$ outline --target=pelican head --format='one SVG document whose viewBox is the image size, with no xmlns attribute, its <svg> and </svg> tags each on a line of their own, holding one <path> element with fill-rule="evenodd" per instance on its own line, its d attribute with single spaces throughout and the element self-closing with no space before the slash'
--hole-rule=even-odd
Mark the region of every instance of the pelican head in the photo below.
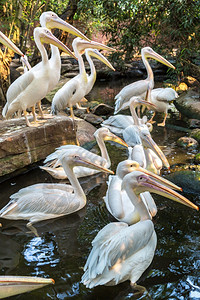
<svg viewBox="0 0 200 300">
<path fill-rule="evenodd" d="M 118 164 L 116 171 L 116 174 L 122 179 L 128 174 L 134 171 L 142 172 L 147 175 L 149 175 L 153 178 L 159 182 L 172 189 L 182 191 L 182 188 L 179 187 L 172 182 L 149 171 L 141 167 L 138 162 L 137 162 L 133 160 L 124 160 Z"/>
<path fill-rule="evenodd" d="M 24 276 L 0 276 L 0 299 L 27 292 L 43 287 L 50 284 L 54 284 L 55 283 L 53 279 L 49 278 L 34 277 Z"/>
<path fill-rule="evenodd" d="M 140 127 L 139 130 L 140 136 L 142 140 L 144 146 L 151 148 L 159 157 L 162 161 L 165 167 L 169 169 L 170 167 L 169 163 L 167 159 L 162 151 L 159 147 L 154 141 L 151 136 L 148 129 L 144 127 Z"/>
<path fill-rule="evenodd" d="M 149 58 L 150 58 L 154 59 L 165 65 L 171 68 L 175 69 L 175 67 L 168 61 L 163 57 L 157 53 L 150 47 L 144 47 L 143 49 L 142 47 L 141 53 L 142 57 L 146 59 Z"/>
<path fill-rule="evenodd" d="M 64 169 L 66 165 L 72 168 L 76 166 L 80 166 L 89 168 L 107 173 L 114 174 L 114 172 L 102 166 L 97 162 L 91 162 L 89 158 L 90 157 L 84 157 L 87 156 L 80 152 L 78 149 L 76 154 L 75 151 L 76 150 L 70 149 L 66 151 L 59 156 L 58 155 L 58 159 L 61 163 Z"/>
<path fill-rule="evenodd" d="M 67 53 L 71 56 L 76 59 L 76 57 L 74 55 L 67 46 L 66 46 L 51 33 L 47 28 L 43 27 L 38 27 L 34 29 L 34 39 L 37 41 L 39 38 L 42 44 L 46 44 L 45 43 L 54 45 L 63 51 Z"/>
<path fill-rule="evenodd" d="M 125 142 L 120 138 L 111 132 L 108 128 L 104 127 L 100 127 L 102 128 L 97 129 L 94 134 L 94 135 L 96 139 L 100 138 L 104 140 L 105 141 L 112 141 L 122 145 L 126 147 L 128 147 L 127 143 Z"/>
<path fill-rule="evenodd" d="M 134 193 L 137 195 L 146 191 L 147 191 L 158 194 L 180 203 L 194 209 L 199 210 L 199 207 L 194 204 L 186 198 L 167 186 L 164 181 L 163 183 L 162 181 L 162 177 L 158 176 L 155 177 L 155 176 L 150 173 L 148 174 L 143 172 L 137 171 L 135 171 L 125 176 L 122 183 L 122 188 L 126 190 L 129 195 L 130 190 L 134 190 Z"/>
<path fill-rule="evenodd" d="M 114 71 L 115 71 L 114 67 L 111 64 L 106 58 L 103 54 L 102 54 L 96 49 L 91 49 L 89 48 L 85 50 L 85 55 L 93 56 L 94 57 L 101 61 L 111 69 Z"/>
<path fill-rule="evenodd" d="M 103 44 L 93 41 L 89 42 L 78 37 L 79 38 L 75 38 L 72 43 L 73 49 L 77 49 L 78 52 L 82 55 L 84 52 L 86 48 L 91 48 L 100 50 L 116 51 L 115 49 L 107 46 Z"/>
<path fill-rule="evenodd" d="M 63 30 L 88 41 L 89 42 L 90 40 L 83 34 L 80 31 L 70 24 L 66 22 L 62 19 L 55 13 L 51 11 L 46 11 L 48 12 L 43 12 L 41 16 L 40 17 L 40 23 L 42 27 L 45 27 L 49 29 L 50 30 L 55 28 Z"/>
</svg>

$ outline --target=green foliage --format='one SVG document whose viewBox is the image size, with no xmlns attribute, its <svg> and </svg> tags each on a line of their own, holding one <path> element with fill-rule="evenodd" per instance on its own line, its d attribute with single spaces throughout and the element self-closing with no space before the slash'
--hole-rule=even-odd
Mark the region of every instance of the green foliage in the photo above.
<svg viewBox="0 0 200 300">
<path fill-rule="evenodd" d="M 189 62 L 196 63 L 199 58 L 200 24 L 200 0 L 123 0 L 119 1 L 109 0 L 80 0 L 78 14 L 80 18 L 88 21 L 91 27 L 99 25 L 102 31 L 109 39 L 109 43 L 120 51 L 120 58 L 126 61 L 130 60 L 136 52 L 140 51 L 141 48 L 148 45 L 152 47 L 156 50 L 165 55 L 174 55 L 177 60 L 178 73 L 183 71 L 188 73 Z M 186 59 L 188 63 L 184 63 Z"/>
</svg>

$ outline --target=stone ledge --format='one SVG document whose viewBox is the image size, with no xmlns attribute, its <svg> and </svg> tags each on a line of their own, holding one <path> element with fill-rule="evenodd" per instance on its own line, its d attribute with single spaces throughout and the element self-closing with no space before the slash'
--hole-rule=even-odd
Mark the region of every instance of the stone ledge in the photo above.
<svg viewBox="0 0 200 300">
<path fill-rule="evenodd" d="M 75 123 L 68 116 L 58 116 L 48 119 L 38 127 L 26 127 L 24 118 L 0 121 L 0 176 L 4 176 L 11 173 L 24 168 L 44 159 L 48 155 L 54 151 L 56 147 L 66 144 L 75 144 L 76 140 L 76 130 L 78 127 L 77 135 L 81 145 L 94 139 L 93 134 L 96 129 L 92 125 L 81 119 L 76 118 Z"/>
</svg>

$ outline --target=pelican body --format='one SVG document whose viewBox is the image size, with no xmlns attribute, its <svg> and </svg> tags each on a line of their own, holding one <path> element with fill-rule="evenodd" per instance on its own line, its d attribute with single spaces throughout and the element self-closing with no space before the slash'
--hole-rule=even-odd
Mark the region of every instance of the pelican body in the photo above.
<svg viewBox="0 0 200 300">
<path fill-rule="evenodd" d="M 54 96 L 52 103 L 52 112 L 55 114 L 59 111 L 69 106 L 70 108 L 71 113 L 71 117 L 74 118 L 73 109 L 73 105 L 74 105 L 82 100 L 86 94 L 88 81 L 88 77 L 85 68 L 82 56 L 86 48 L 100 49 L 105 50 L 114 50 L 114 49 L 102 44 L 93 41 L 89 42 L 86 41 L 79 38 L 75 38 L 72 44 L 72 46 L 75 54 L 78 59 L 79 70 L 79 74 L 70 80 L 60 89 L 58 91 Z"/>
<path fill-rule="evenodd" d="M 164 58 L 153 50 L 152 48 L 148 47 L 143 47 L 141 51 L 142 60 L 146 68 L 147 72 L 147 78 L 144 80 L 140 80 L 126 86 L 115 96 L 115 114 L 119 111 L 124 102 L 128 102 L 130 98 L 134 96 L 139 96 L 145 93 L 145 100 L 151 101 L 151 90 L 153 89 L 154 85 L 154 79 L 153 72 L 147 59 L 152 58 L 169 67 L 175 69 L 175 67 L 169 62 Z"/>
<path fill-rule="evenodd" d="M 53 279 L 49 278 L 34 277 L 26 276 L 0 276 L 0 299 L 1 299 L 16 295 L 32 291 L 50 284 L 54 284 L 55 283 Z"/>
<path fill-rule="evenodd" d="M 53 35 L 48 29 L 42 27 L 38 27 L 34 29 L 34 38 L 38 48 L 40 51 L 42 57 L 42 61 L 39 69 L 37 65 L 27 72 L 18 78 L 13 84 L 19 87 L 20 93 L 16 97 L 11 103 L 7 103 L 7 107 L 6 118 L 11 117 L 15 112 L 19 110 L 23 111 L 25 116 L 27 125 L 30 126 L 27 116 L 26 109 L 35 105 L 40 99 L 44 98 L 48 91 L 49 82 L 48 81 L 51 76 L 51 72 L 49 72 L 49 62 L 47 54 L 43 44 L 46 43 L 53 44 L 57 46 L 64 51 L 73 56 L 72 52 L 62 43 L 55 37 Z"/>
<path fill-rule="evenodd" d="M 151 263 L 153 259 L 156 247 L 157 241 L 156 233 L 145 204 L 141 200 L 139 194 L 147 191 L 159 194 L 170 199 L 181 203 L 197 210 L 200 209 L 187 199 L 153 177 L 149 174 L 138 171 L 134 171 L 125 176 L 122 183 L 122 187 L 127 193 L 134 206 L 135 206 L 140 216 L 140 221 L 133 225 L 129 226 L 124 222 L 111 223 L 105 226 L 96 236 L 92 243 L 93 248 L 90 253 L 84 268 L 85 272 L 82 277 L 82 283 L 87 286 L 85 287 L 92 288 L 99 285 L 108 285 L 110 286 L 118 284 L 130 279 L 131 285 L 135 286 L 138 280 Z"/>
<path fill-rule="evenodd" d="M 77 150 L 71 149 L 60 154 L 59 159 L 64 169 L 71 184 L 71 186 L 67 186 L 56 184 L 45 184 L 33 185 L 20 190 L 18 193 L 12 195 L 9 203 L 0 210 L 0 218 L 16 220 L 21 219 L 29 220 L 28 226 L 37 236 L 37 231 L 32 225 L 33 223 L 48 219 L 59 217 L 73 213 L 83 208 L 86 204 L 86 196 L 73 171 L 73 166 L 82 166 L 95 169 L 113 174 L 113 172 L 103 167 L 97 162 L 92 163 L 90 160 L 85 158 L 84 154 Z"/>
<path fill-rule="evenodd" d="M 42 27 L 45 27 L 50 30 L 56 28 L 66 31 L 72 34 L 80 37 L 89 41 L 90 40 L 77 29 L 60 18 L 52 11 L 42 13 L 40 17 L 40 23 Z M 46 85 L 48 80 L 48 86 L 47 93 L 55 87 L 59 81 L 60 77 L 61 63 L 60 53 L 57 45 L 51 44 L 51 58 L 49 59 L 48 66 L 46 64 L 46 70 L 48 67 L 48 73 L 52 76 L 46 77 Z M 8 107 L 12 101 L 14 101 L 19 94 L 22 93 L 27 83 L 27 78 L 23 77 L 20 81 L 15 81 L 9 88 L 7 92 L 7 102 L 4 108 L 3 112 L 3 116 L 6 117 L 6 112 L 7 114 Z M 43 66 L 42 62 L 34 66 L 34 70 L 38 69 L 36 75 L 42 72 Z M 36 104 L 38 104 L 39 112 L 43 118 L 43 113 L 41 107 L 41 100 Z M 34 119 L 36 122 L 35 110 L 33 110 Z M 30 71 L 30 64 L 28 68 Z M 26 65 L 29 62 L 27 61 Z"/>
<path fill-rule="evenodd" d="M 101 157 L 81 147 L 74 145 L 67 145 L 59 147 L 56 151 L 48 156 L 44 161 L 45 165 L 40 167 L 42 169 L 46 171 L 51 174 L 54 178 L 59 179 L 66 179 L 67 176 L 62 166 L 58 166 L 58 156 L 60 152 L 64 152 L 69 149 L 78 149 L 82 152 L 84 156 L 89 158 L 93 162 L 99 162 L 103 167 L 110 168 L 111 164 L 110 158 L 107 151 L 104 141 L 113 141 L 126 147 L 128 146 L 122 139 L 116 136 L 112 133 L 106 128 L 98 128 L 94 134 L 96 140 L 101 152 Z M 83 167 L 79 166 L 74 168 L 74 172 L 78 178 L 83 177 L 90 176 L 100 172 L 100 170 L 96 170 Z"/>
<path fill-rule="evenodd" d="M 149 121 L 149 122 L 154 123 L 153 119 L 157 111 L 158 112 L 163 113 L 165 114 L 164 119 L 162 123 L 156 124 L 159 126 L 165 126 L 166 119 L 167 117 L 167 113 L 169 108 L 170 102 L 179 97 L 178 96 L 177 92 L 174 89 L 170 88 L 156 88 L 158 89 L 153 89 L 151 92 L 151 101 L 156 107 L 152 109 L 155 111 L 152 117 Z"/>
</svg>

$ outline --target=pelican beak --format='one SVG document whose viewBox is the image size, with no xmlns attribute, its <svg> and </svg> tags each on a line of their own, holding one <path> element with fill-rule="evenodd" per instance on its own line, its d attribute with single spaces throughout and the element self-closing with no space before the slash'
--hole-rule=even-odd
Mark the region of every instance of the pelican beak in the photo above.
<svg viewBox="0 0 200 300">
<path fill-rule="evenodd" d="M 50 31 L 46 30 L 46 34 L 41 37 L 40 39 L 42 43 L 45 43 L 54 45 L 63 51 L 67 53 L 74 58 L 77 59 L 75 55 L 71 52 L 69 48 L 63 44 L 60 40 L 55 37 Z"/>
<path fill-rule="evenodd" d="M 161 184 L 151 176 L 147 176 L 149 177 L 144 179 L 146 180 L 142 182 L 142 185 L 148 188 L 148 191 L 151 192 L 158 194 L 159 194 L 172 200 L 180 203 L 194 209 L 199 210 L 199 207 L 194 204 L 186 198 L 170 188 L 162 184 Z M 143 176 L 142 174 L 141 176 Z"/>
<path fill-rule="evenodd" d="M 128 148 L 129 147 L 127 143 L 120 138 L 114 134 L 110 132 L 109 131 L 109 135 L 108 133 L 104 138 L 105 141 L 112 141 L 119 144 L 124 146 Z"/>
<path fill-rule="evenodd" d="M 31 65 L 29 63 L 26 55 L 25 55 L 21 57 L 21 59 L 23 66 L 27 68 L 27 70 L 30 70 L 31 69 Z"/>
<path fill-rule="evenodd" d="M 139 99 L 137 101 L 137 107 L 139 105 L 143 105 L 150 109 L 156 109 L 156 105 L 152 103 L 145 100 Z M 130 100 L 131 102 L 131 99 Z"/>
<path fill-rule="evenodd" d="M 147 170 L 139 166 L 136 169 L 136 171 L 139 171 L 144 173 L 152 178 L 153 178 L 158 182 L 159 182 L 164 185 L 172 189 L 179 190 L 177 191 L 182 191 L 182 189 L 183 188 L 179 187 L 172 182 L 162 177 Z"/>
<path fill-rule="evenodd" d="M 32 277 L 26 276 L 0 276 L 0 299 L 19 294 L 31 291 L 45 286 L 50 284 L 54 284 L 55 283 L 53 279 L 49 278 Z"/>
<path fill-rule="evenodd" d="M 88 41 L 89 43 L 90 41 L 90 39 L 88 38 L 77 29 L 75 27 L 68 23 L 64 21 L 64 20 L 57 16 L 55 16 L 50 19 L 50 20 L 46 22 L 46 27 L 49 29 L 53 29 L 55 28 L 60 29 L 69 33 L 76 36 Z"/>
<path fill-rule="evenodd" d="M 112 66 L 110 62 L 106 59 L 104 55 L 100 53 L 97 49 L 91 50 L 93 49 L 89 49 L 88 54 L 96 58 L 101 61 L 111 69 L 114 71 L 115 71 L 114 67 Z"/>
<path fill-rule="evenodd" d="M 112 48 L 100 43 L 93 41 L 89 42 L 84 40 L 79 40 L 81 41 L 77 42 L 77 49 L 79 52 L 79 53 L 83 54 L 86 48 L 91 48 L 101 50 L 116 51 L 116 49 Z"/>
<path fill-rule="evenodd" d="M 151 135 L 150 134 L 145 136 L 145 141 L 152 150 L 159 156 L 163 163 L 165 167 L 169 169 L 170 167 L 169 163 L 167 159 L 162 151 L 159 147 L 154 141 L 151 137 Z"/>
<path fill-rule="evenodd" d="M 175 67 L 168 61 L 163 57 L 154 51 L 152 49 L 151 53 L 146 54 L 146 57 L 152 58 L 169 67 L 173 69 L 175 69 Z"/>
<path fill-rule="evenodd" d="M 18 47 L 8 38 L 0 31 L 0 42 L 7 47 L 13 51 L 21 56 L 25 56 L 24 55 Z"/>
<path fill-rule="evenodd" d="M 106 168 L 102 166 L 101 167 L 97 161 L 97 163 L 93 163 L 84 159 L 80 157 L 78 157 L 77 160 L 78 165 L 89 168 L 93 169 L 107 173 L 112 174 L 113 176 L 114 172 L 113 171 Z"/>
</svg>

